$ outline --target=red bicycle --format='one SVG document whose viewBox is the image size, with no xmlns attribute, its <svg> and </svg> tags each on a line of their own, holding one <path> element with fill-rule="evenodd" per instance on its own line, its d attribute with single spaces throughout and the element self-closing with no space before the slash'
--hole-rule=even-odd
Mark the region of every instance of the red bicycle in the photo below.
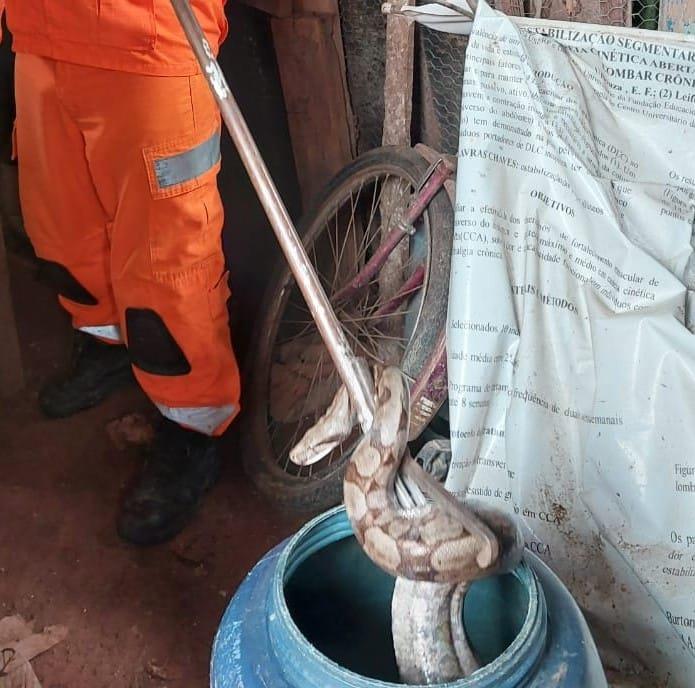
<svg viewBox="0 0 695 688">
<path fill-rule="evenodd" d="M 440 410 L 447 397 L 445 333 L 454 220 L 453 210 L 455 159 L 418 143 L 415 147 L 389 146 L 372 150 L 354 160 L 333 179 L 311 212 L 307 213 L 298 228 L 308 255 L 354 352 L 369 363 L 397 364 L 411 381 L 411 441 L 416 439 Z M 342 383 L 290 268 L 283 264 L 270 281 L 255 333 L 256 348 L 247 377 L 247 427 L 243 442 L 245 469 L 259 489 L 282 506 L 310 510 L 324 509 L 341 501 L 343 470 L 360 428 L 316 464 L 300 467 L 291 462 L 289 452 L 324 413 Z M 387 62 L 387 70 L 399 70 L 403 66 Z"/>
</svg>

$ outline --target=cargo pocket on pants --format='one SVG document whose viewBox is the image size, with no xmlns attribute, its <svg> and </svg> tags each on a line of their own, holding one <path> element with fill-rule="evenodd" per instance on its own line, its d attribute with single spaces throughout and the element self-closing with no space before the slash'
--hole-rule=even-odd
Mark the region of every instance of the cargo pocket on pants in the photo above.
<svg viewBox="0 0 695 688">
<path fill-rule="evenodd" d="M 147 148 L 143 152 L 151 200 L 149 215 L 149 248 L 154 278 L 159 281 L 176 282 L 194 281 L 206 290 L 211 278 L 206 272 L 217 258 L 222 262 L 220 236 L 223 220 L 223 213 L 215 178 L 220 167 L 219 132 L 218 127 L 204 135 L 188 136 Z"/>
</svg>

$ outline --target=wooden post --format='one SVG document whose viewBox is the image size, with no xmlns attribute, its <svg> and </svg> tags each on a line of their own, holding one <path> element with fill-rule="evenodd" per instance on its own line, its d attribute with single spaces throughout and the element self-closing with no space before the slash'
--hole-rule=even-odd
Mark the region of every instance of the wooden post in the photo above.
<svg viewBox="0 0 695 688">
<path fill-rule="evenodd" d="M 354 158 L 356 147 L 355 125 L 348 92 L 346 70 L 337 0 L 243 0 L 246 4 L 270 15 L 277 62 L 286 107 L 294 157 L 303 203 L 305 207 L 337 172 Z"/>
<path fill-rule="evenodd" d="M 384 95 L 384 126 L 382 138 L 383 145 L 411 146 L 411 131 L 414 58 L 414 22 L 400 14 L 388 14 L 387 18 L 386 41 L 386 53 Z M 415 0 L 408 0 L 400 6 L 413 5 Z"/>
<path fill-rule="evenodd" d="M 399 14 L 387 14 L 384 98 L 384 122 L 382 140 L 383 146 L 398 146 L 409 147 L 411 143 L 411 131 L 415 40 L 413 21 Z M 379 274 L 379 298 L 385 301 L 393 297 L 402 286 L 409 257 L 409 242 L 404 239 L 392 253 Z M 381 196 L 380 209 L 382 238 L 395 225 L 398 215 L 405 212 L 409 198 L 408 194 L 404 195 L 403 181 L 393 180 L 385 183 Z M 402 353 L 399 349 L 396 339 L 403 326 L 403 316 L 389 318 L 382 326 L 386 334 L 393 335 L 393 341 L 382 341 L 380 354 L 383 360 L 392 364 L 399 364 Z M 406 0 L 402 6 L 415 4 L 413 0 Z"/>
<path fill-rule="evenodd" d="M 303 202 L 305 207 L 337 172 L 353 159 L 355 150 L 354 124 L 348 97 L 343 49 L 336 3 L 334 14 L 295 15 L 285 18 L 272 17 L 271 22 L 278 65 L 284 94 L 293 149 Z"/>
<path fill-rule="evenodd" d="M 20 352 L 19 343 L 10 290 L 9 270 L 2 228 L 0 223 L 0 397 L 6 397 L 16 393 L 24 387 L 24 378 Z"/>
</svg>

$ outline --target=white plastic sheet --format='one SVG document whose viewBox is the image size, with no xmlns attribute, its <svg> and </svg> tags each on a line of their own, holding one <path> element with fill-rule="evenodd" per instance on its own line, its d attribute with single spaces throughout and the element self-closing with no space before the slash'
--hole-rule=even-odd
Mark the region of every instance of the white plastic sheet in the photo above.
<svg viewBox="0 0 695 688">
<path fill-rule="evenodd" d="M 487 499 L 521 515 L 528 545 L 558 572 L 584 609 L 612 666 L 627 671 L 645 665 L 659 677 L 648 685 L 693 688 L 695 672 L 695 338 L 692 332 L 690 288 L 695 288 L 692 237 L 695 208 L 695 43 L 688 37 L 604 27 L 510 19 L 480 4 L 466 57 L 448 339 L 453 460 L 446 487 L 459 495 Z"/>
</svg>

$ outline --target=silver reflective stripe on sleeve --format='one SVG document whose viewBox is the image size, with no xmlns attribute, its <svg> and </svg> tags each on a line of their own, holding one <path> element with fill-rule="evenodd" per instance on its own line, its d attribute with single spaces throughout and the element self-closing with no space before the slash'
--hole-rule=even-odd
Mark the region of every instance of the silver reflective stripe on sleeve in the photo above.
<svg viewBox="0 0 695 688">
<path fill-rule="evenodd" d="M 79 330 L 93 336 L 119 343 L 123 341 L 121 333 L 120 327 L 115 325 L 106 325 L 102 326 L 87 326 L 79 328 Z"/>
<path fill-rule="evenodd" d="M 210 435 L 227 420 L 236 413 L 237 408 L 234 404 L 225 405 L 218 407 L 170 407 L 163 404 L 156 404 L 160 412 L 167 418 L 175 422 L 193 429 L 204 434 Z"/>
<path fill-rule="evenodd" d="M 220 161 L 220 131 L 217 131 L 208 139 L 190 150 L 171 156 L 154 159 L 154 168 L 159 188 L 164 189 L 195 179 L 209 170 Z"/>
</svg>

